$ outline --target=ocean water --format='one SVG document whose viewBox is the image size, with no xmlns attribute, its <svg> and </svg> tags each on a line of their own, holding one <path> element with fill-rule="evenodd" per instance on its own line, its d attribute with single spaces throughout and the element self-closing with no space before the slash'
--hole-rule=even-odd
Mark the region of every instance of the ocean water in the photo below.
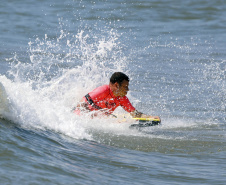
<svg viewBox="0 0 226 185">
<path fill-rule="evenodd" d="M 199 184 L 224 185 L 226 178 L 226 138 L 225 103 L 226 25 L 226 1 L 188 0 L 184 1 L 174 0 L 112 1 L 64 0 L 31 0 L 9 0 L 1 3 L 0 10 L 0 125 L 0 184 L 173 184 Z M 147 114 L 158 115 L 162 118 L 162 125 L 138 130 L 129 128 L 130 122 L 119 123 L 113 118 L 96 118 L 92 119 L 88 116 L 76 116 L 70 111 L 84 95 L 96 87 L 108 83 L 110 75 L 116 71 L 125 72 L 130 78 L 130 90 L 128 97 L 137 109 Z M 119 108 L 115 113 L 124 114 L 123 110 Z"/>
</svg>

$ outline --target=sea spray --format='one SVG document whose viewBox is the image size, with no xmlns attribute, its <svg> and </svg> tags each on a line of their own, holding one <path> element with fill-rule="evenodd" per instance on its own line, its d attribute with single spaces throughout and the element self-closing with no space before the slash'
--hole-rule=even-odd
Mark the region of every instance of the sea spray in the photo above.
<svg viewBox="0 0 226 185">
<path fill-rule="evenodd" d="M 184 129 L 194 127 L 198 125 L 207 124 L 201 117 L 199 109 L 195 114 L 191 110 L 198 105 L 206 106 L 206 110 L 204 117 L 209 113 L 212 119 L 217 111 L 211 112 L 212 105 L 207 101 L 203 101 L 201 105 L 198 100 L 205 92 L 206 86 L 205 84 L 212 75 L 217 76 L 218 72 L 211 70 L 210 66 L 216 64 L 207 57 L 207 65 L 194 61 L 192 53 L 196 45 L 194 40 L 189 43 L 180 42 L 177 38 L 173 38 L 169 41 L 164 41 L 161 37 L 157 38 L 161 41 L 152 42 L 146 47 L 137 49 L 136 45 L 124 53 L 126 49 L 125 43 L 121 42 L 121 35 L 112 29 L 100 30 L 100 32 L 94 32 L 90 30 L 82 29 L 75 34 L 62 29 L 56 38 L 49 37 L 46 33 L 42 38 L 31 39 L 28 45 L 28 55 L 29 57 L 27 61 L 20 61 L 16 55 L 11 60 L 11 69 L 9 73 L 10 82 L 5 85 L 10 102 L 13 104 L 12 109 L 11 119 L 27 127 L 46 129 L 50 129 L 77 138 L 92 139 L 100 141 L 105 139 L 103 133 L 112 133 L 115 135 L 130 135 L 137 136 L 141 134 L 136 131 L 132 131 L 128 129 L 128 125 L 115 124 L 115 121 L 111 119 L 92 119 L 88 116 L 77 116 L 71 112 L 72 109 L 84 95 L 98 86 L 109 83 L 109 79 L 111 74 L 116 71 L 122 71 L 129 75 L 131 79 L 132 93 L 128 95 L 132 103 L 140 110 L 148 114 L 163 115 L 162 120 L 163 124 L 160 127 L 145 129 L 150 133 L 165 129 L 175 131 L 182 128 Z M 220 77 L 210 83 L 213 88 L 216 84 L 218 88 L 222 78 Z M 170 55 L 166 56 L 162 53 L 172 51 Z M 218 67 L 217 71 L 222 73 L 222 67 Z M 222 96 L 222 87 L 217 94 Z M 205 75 L 197 81 L 197 77 L 203 76 L 204 73 Z M 165 137 L 165 133 L 158 137 Z M 208 123 L 213 122 L 211 118 Z M 135 98 L 131 95 L 135 95 L 138 99 Z"/>
<path fill-rule="evenodd" d="M 79 117 L 71 112 L 72 109 L 85 94 L 99 85 L 105 84 L 109 83 L 109 77 L 115 71 L 122 71 L 126 72 L 127 61 L 122 52 L 119 40 L 119 36 L 114 30 L 110 30 L 107 37 L 100 34 L 86 33 L 82 30 L 75 35 L 72 35 L 61 30 L 60 35 L 57 39 L 50 39 L 46 34 L 43 39 L 37 38 L 33 41 L 28 42 L 29 49 L 28 51 L 29 57 L 28 61 L 20 61 L 16 54 L 11 60 L 11 69 L 8 73 L 11 80 L 7 79 L 5 86 L 8 92 L 7 95 L 11 103 L 10 113 L 6 119 L 12 120 L 27 128 L 49 129 L 77 138 L 91 139 L 91 135 L 87 132 L 95 122 L 104 124 L 107 120 L 93 120 L 87 116 Z"/>
</svg>

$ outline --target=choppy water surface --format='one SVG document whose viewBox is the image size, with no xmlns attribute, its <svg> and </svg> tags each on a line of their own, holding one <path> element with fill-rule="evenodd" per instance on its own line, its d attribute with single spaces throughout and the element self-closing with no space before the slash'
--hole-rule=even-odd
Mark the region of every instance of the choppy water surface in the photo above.
<svg viewBox="0 0 226 185">
<path fill-rule="evenodd" d="M 0 43 L 0 116 L 0 184 L 212 184 L 225 184 L 226 174 L 225 95 L 226 8 L 225 1 L 190 0 L 186 1 L 72 1 L 18 1 L 13 0 L 2 3 L 0 7 Z M 129 122 L 119 123 L 113 119 L 91 119 L 85 116 L 79 117 L 70 112 L 71 108 L 80 100 L 82 96 L 97 86 L 108 83 L 110 75 L 115 71 L 122 71 L 130 76 L 130 92 L 128 96 L 133 104 L 140 110 L 148 114 L 159 115 L 162 119 L 162 125 L 155 127 L 136 130 L 129 128 Z M 117 113 L 122 113 L 123 109 L 118 109 Z"/>
</svg>

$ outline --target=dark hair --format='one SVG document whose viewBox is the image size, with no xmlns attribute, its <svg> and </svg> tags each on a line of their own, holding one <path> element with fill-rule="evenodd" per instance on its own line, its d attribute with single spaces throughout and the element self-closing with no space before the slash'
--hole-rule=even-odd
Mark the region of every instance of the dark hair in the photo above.
<svg viewBox="0 0 226 185">
<path fill-rule="evenodd" d="M 121 72 L 116 72 L 111 76 L 110 81 L 112 84 L 113 84 L 117 82 L 119 83 L 120 86 L 123 81 L 124 80 L 129 81 L 129 77 L 125 74 Z"/>
</svg>

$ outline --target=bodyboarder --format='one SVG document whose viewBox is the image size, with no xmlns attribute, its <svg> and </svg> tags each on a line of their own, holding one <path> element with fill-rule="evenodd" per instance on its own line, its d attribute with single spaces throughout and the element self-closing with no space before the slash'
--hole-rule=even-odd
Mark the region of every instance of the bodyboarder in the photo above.
<svg viewBox="0 0 226 185">
<path fill-rule="evenodd" d="M 94 111 L 94 114 L 91 116 L 98 116 L 98 112 L 104 113 L 105 115 L 110 116 L 115 116 L 111 113 L 119 106 L 121 106 L 125 111 L 129 112 L 132 117 L 135 118 L 151 118 L 160 120 L 159 116 L 152 116 L 144 114 L 136 110 L 130 102 L 126 95 L 129 90 L 129 77 L 125 74 L 121 72 L 116 72 L 111 76 L 110 80 L 109 85 L 105 85 L 98 87 L 84 96 L 82 99 L 74 109 L 73 112 L 79 115 L 84 111 Z"/>
</svg>

